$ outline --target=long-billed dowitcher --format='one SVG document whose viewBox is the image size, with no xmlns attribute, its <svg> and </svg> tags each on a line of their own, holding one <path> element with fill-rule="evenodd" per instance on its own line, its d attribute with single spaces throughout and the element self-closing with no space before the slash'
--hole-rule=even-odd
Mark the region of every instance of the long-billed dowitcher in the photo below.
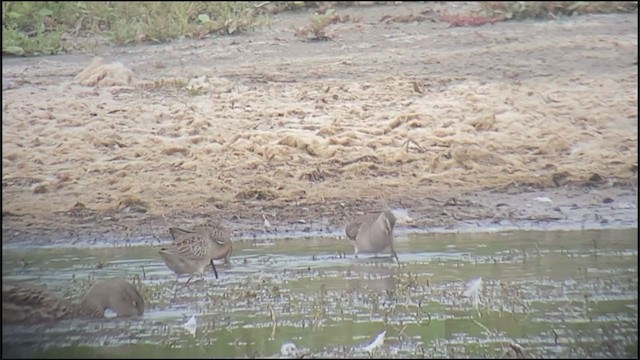
<svg viewBox="0 0 640 360">
<path fill-rule="evenodd" d="M 357 258 L 359 253 L 378 253 L 390 247 L 391 254 L 399 264 L 398 257 L 393 247 L 393 232 L 396 222 L 396 218 L 391 210 L 386 210 L 381 213 L 365 216 L 353 221 L 347 225 L 345 231 L 348 239 L 354 247 L 355 251 L 355 257 Z"/>
<path fill-rule="evenodd" d="M 162 248 L 159 252 L 166 265 L 179 276 L 181 274 L 203 274 L 205 267 L 211 263 L 216 279 L 219 277 L 213 261 L 224 258 L 226 263 L 228 263 L 232 252 L 232 246 L 229 230 L 217 223 L 210 224 L 198 225 L 188 229 L 184 229 L 173 227 L 169 229 L 174 241 L 174 242 Z"/>
<path fill-rule="evenodd" d="M 144 300 L 136 288 L 127 281 L 120 279 L 104 280 L 96 283 L 90 287 L 81 303 L 76 304 L 57 296 L 38 286 L 21 282 L 3 279 L 2 288 L 2 322 L 8 324 L 23 323 L 30 324 L 72 318 L 102 318 L 106 309 L 110 309 L 116 313 L 118 317 L 128 317 L 138 315 L 143 315 L 145 305 Z"/>
</svg>

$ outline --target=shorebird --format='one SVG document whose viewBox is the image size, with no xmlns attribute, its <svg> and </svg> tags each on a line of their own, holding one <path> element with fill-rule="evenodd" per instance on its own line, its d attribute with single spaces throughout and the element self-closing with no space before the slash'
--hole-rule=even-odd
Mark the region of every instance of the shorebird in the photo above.
<svg viewBox="0 0 640 360">
<path fill-rule="evenodd" d="M 391 210 L 386 210 L 377 214 L 367 215 L 353 221 L 347 225 L 345 231 L 348 239 L 354 247 L 355 251 L 355 257 L 357 258 L 359 253 L 379 253 L 389 247 L 392 255 L 399 265 L 398 257 L 393 247 L 393 232 L 396 221 L 396 217 Z M 403 221 L 410 221 L 407 215 Z"/>
<path fill-rule="evenodd" d="M 160 249 L 159 253 L 168 267 L 178 276 L 182 274 L 190 274 L 188 282 L 190 281 L 193 274 L 203 274 L 205 267 L 210 264 L 213 268 L 216 279 L 219 277 L 213 261 L 224 258 L 226 263 L 228 263 L 232 252 L 232 246 L 229 230 L 217 223 L 198 225 L 188 229 L 172 227 L 169 230 L 174 242 Z"/>
<path fill-rule="evenodd" d="M 55 295 L 43 288 L 31 284 L 10 280 L 2 280 L 2 324 L 13 324 L 22 323 L 31 324 L 73 318 L 102 318 L 106 309 L 110 309 L 116 313 L 118 317 L 129 317 L 137 315 L 143 315 L 145 305 L 144 300 L 136 288 L 128 282 L 121 279 L 105 280 L 97 282 L 89 288 L 81 303 L 76 304 Z"/>
</svg>

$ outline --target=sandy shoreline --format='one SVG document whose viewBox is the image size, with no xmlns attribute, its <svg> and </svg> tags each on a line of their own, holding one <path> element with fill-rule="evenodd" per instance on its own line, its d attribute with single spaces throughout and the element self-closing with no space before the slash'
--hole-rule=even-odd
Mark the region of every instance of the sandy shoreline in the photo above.
<svg viewBox="0 0 640 360">
<path fill-rule="evenodd" d="M 96 51 L 107 67 L 121 62 L 121 73 L 86 71 L 95 56 L 74 54 L 36 58 L 3 58 L 3 76 L 16 85 L 3 92 L 3 245 L 100 244 L 157 243 L 168 240 L 167 227 L 214 219 L 229 225 L 238 239 L 264 236 L 263 212 L 273 226 L 271 235 L 340 233 L 347 219 L 388 206 L 408 208 L 418 229 L 455 231 L 469 227 L 524 226 L 587 228 L 616 226 L 637 227 L 637 14 L 591 15 L 548 21 L 503 22 L 475 28 L 452 28 L 433 17 L 433 21 L 405 23 L 379 21 L 388 14 L 418 13 L 433 14 L 442 3 L 404 3 L 394 6 L 338 9 L 339 13 L 360 17 L 360 21 L 335 24 L 335 41 L 303 42 L 294 36 L 292 27 L 308 23 L 307 13 L 280 14 L 271 28 L 239 36 L 177 41 L 169 44 L 106 48 Z"/>
</svg>

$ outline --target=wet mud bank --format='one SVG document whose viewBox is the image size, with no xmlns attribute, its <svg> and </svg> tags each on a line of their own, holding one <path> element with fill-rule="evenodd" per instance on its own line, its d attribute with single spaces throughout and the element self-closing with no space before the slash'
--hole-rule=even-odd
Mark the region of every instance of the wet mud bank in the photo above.
<svg viewBox="0 0 640 360">
<path fill-rule="evenodd" d="M 375 212 L 385 206 L 407 209 L 413 223 L 396 228 L 396 235 L 415 233 L 485 232 L 511 230 L 564 230 L 637 228 L 637 191 L 635 185 L 622 186 L 569 186 L 548 190 L 519 189 L 515 188 L 498 191 L 481 191 L 473 193 L 431 192 L 423 197 L 406 198 L 394 201 L 363 201 L 355 203 L 336 200 L 313 204 L 280 204 L 276 201 L 230 204 L 228 208 L 210 213 L 181 213 L 158 216 L 133 211 L 97 212 L 84 209 L 44 218 L 3 214 L 3 248 L 86 246 L 99 247 L 153 245 L 170 241 L 168 227 L 218 220 L 232 229 L 232 241 L 259 241 L 283 238 L 301 237 L 344 236 L 344 226 L 348 220 L 361 214 Z M 265 227 L 263 213 L 269 222 L 269 227 Z"/>
</svg>

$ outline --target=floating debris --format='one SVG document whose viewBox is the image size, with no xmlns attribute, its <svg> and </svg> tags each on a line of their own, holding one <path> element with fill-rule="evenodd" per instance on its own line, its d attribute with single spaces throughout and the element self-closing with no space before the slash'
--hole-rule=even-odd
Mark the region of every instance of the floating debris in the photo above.
<svg viewBox="0 0 640 360">
<path fill-rule="evenodd" d="M 386 331 L 384 331 L 378 335 L 375 339 L 375 340 L 365 347 L 364 346 L 364 351 L 369 352 L 371 353 L 383 344 L 385 339 Z"/>
<path fill-rule="evenodd" d="M 14 88 L 15 86 L 14 82 L 11 79 L 5 78 L 3 75 L 2 80 L 2 91 L 3 91 Z"/>
<path fill-rule="evenodd" d="M 528 355 L 523 347 L 519 344 L 511 342 L 501 355 L 501 358 L 516 359 L 521 359 L 526 358 L 529 356 Z"/>
<path fill-rule="evenodd" d="M 180 325 L 192 335 L 195 336 L 197 327 L 197 322 L 194 314 L 187 322 L 182 325 Z"/>
<path fill-rule="evenodd" d="M 482 290 L 482 277 L 473 279 L 467 284 L 466 290 L 461 294 L 465 297 L 469 297 L 472 299 L 472 303 L 476 309 L 481 302 L 480 299 L 480 294 Z"/>
<path fill-rule="evenodd" d="M 281 347 L 280 352 L 281 356 L 287 358 L 302 358 L 310 353 L 308 349 L 298 349 L 297 347 L 294 343 L 289 341 L 290 342 L 285 342 Z"/>
<path fill-rule="evenodd" d="M 468 297 L 477 296 L 480 292 L 482 289 L 482 277 L 470 280 L 465 291 L 464 290 L 463 296 Z"/>
<path fill-rule="evenodd" d="M 262 215 L 264 222 L 263 224 L 266 231 L 269 231 L 270 227 L 271 229 L 271 225 L 270 223 L 266 217 L 266 216 L 263 212 Z"/>
<path fill-rule="evenodd" d="M 286 357 L 294 356 L 297 352 L 297 348 L 295 344 L 291 342 L 285 342 L 281 347 L 280 352 L 282 356 L 288 356 Z"/>
</svg>

